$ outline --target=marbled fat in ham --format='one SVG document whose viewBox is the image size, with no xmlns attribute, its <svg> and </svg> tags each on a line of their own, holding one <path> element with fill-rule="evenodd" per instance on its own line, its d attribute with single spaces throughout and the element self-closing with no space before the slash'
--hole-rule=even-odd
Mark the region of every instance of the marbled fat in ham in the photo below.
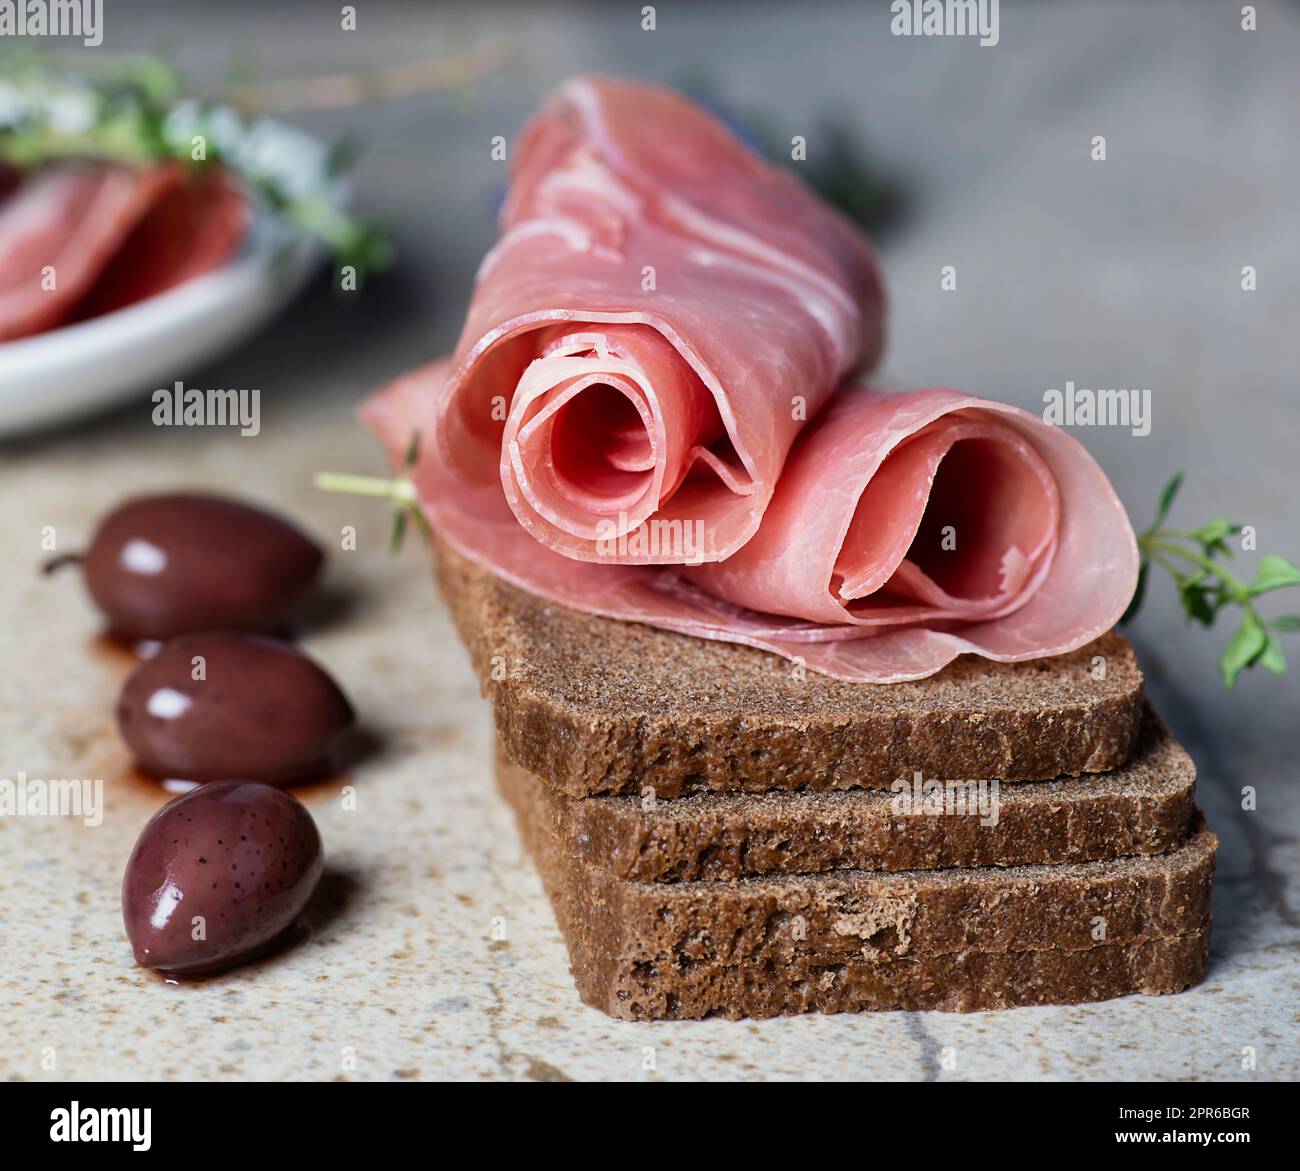
<svg viewBox="0 0 1300 1171">
<path fill-rule="evenodd" d="M 559 88 L 527 127 L 517 145 L 499 241 L 482 264 L 450 375 L 427 414 L 433 445 L 460 482 L 453 499 L 427 501 L 435 525 L 445 508 L 490 513 L 502 495 L 520 524 L 543 545 L 584 561 L 717 560 L 738 550 L 757 530 L 792 441 L 848 373 L 874 365 L 883 341 L 883 296 L 877 266 L 866 238 L 795 179 L 760 159 L 706 113 L 669 89 L 580 77 Z M 638 552 L 649 521 L 697 525 L 702 549 Z"/>
</svg>

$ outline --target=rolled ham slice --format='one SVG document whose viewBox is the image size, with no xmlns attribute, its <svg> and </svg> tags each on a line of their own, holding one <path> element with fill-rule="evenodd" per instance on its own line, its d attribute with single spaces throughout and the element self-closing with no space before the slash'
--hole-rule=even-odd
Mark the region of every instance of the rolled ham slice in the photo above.
<svg viewBox="0 0 1300 1171">
<path fill-rule="evenodd" d="M 841 392 L 798 438 L 755 537 L 723 562 L 677 567 L 577 561 L 536 540 L 498 496 L 495 508 L 452 507 L 460 475 L 434 450 L 413 469 L 416 487 L 429 519 L 452 547 L 519 587 L 575 610 L 764 649 L 809 669 L 848 681 L 890 683 L 930 676 L 964 652 L 1007 663 L 1061 654 L 1086 644 L 1113 626 L 1131 599 L 1139 569 L 1136 542 L 1125 511 L 1101 469 L 1074 438 L 1025 411 L 944 388 L 898 393 L 854 387 Z M 451 370 L 443 361 L 413 372 L 372 397 L 362 414 L 397 463 Z"/>
<path fill-rule="evenodd" d="M 503 498 L 521 527 L 542 546 L 578 560 L 635 564 L 715 561 L 731 555 L 757 531 L 793 440 L 848 373 L 874 365 L 883 341 L 883 295 L 877 265 L 865 237 L 800 183 L 757 157 L 709 115 L 672 91 L 586 76 L 562 85 L 528 126 L 517 145 L 499 241 L 481 267 L 450 373 L 422 423 L 456 487 L 425 502 L 436 526 L 455 525 L 448 511 L 491 516 Z"/>
</svg>

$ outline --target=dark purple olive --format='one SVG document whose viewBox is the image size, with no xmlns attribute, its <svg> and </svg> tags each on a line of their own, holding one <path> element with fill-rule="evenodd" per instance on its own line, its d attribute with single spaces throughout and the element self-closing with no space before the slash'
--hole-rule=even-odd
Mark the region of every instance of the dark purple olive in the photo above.
<svg viewBox="0 0 1300 1171">
<path fill-rule="evenodd" d="M 152 658 L 140 664 L 125 681 L 117 707 L 118 726 L 140 769 L 157 777 L 205 781 L 237 779 L 285 784 L 332 772 L 338 750 L 354 722 L 352 706 L 328 674 L 295 647 L 271 638 L 234 632 L 209 632 L 170 640 Z"/>
<path fill-rule="evenodd" d="M 123 921 L 138 964 L 180 974 L 202 974 L 228 967 L 265 950 L 294 924 L 315 888 L 323 870 L 322 842 L 311 815 L 291 794 L 264 784 L 227 782 L 209 785 L 177 798 L 158 811 L 144 827 L 126 867 L 122 887 Z"/>
<path fill-rule="evenodd" d="M 115 635 L 135 639 L 163 639 L 207 629 L 273 630 L 284 623 L 293 607 L 313 584 L 324 558 L 320 548 L 289 522 L 258 508 L 221 497 L 193 494 L 170 494 L 130 499 L 103 518 L 83 558 L 84 579 L 95 603 L 105 614 Z"/>
</svg>

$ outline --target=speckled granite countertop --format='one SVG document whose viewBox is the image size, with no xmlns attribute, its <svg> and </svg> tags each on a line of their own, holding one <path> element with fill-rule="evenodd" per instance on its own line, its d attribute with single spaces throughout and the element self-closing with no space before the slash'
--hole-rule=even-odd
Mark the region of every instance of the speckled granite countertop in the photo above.
<svg viewBox="0 0 1300 1171">
<path fill-rule="evenodd" d="M 1135 635 L 1156 703 L 1201 766 L 1201 803 L 1222 839 L 1208 980 L 1186 995 L 969 1016 L 914 1014 L 634 1025 L 613 1022 L 577 1002 L 550 909 L 490 778 L 490 720 L 416 546 L 391 559 L 382 507 L 313 494 L 307 480 L 318 467 L 378 470 L 380 455 L 349 414 L 363 390 L 451 343 L 474 265 L 491 238 L 489 135 L 510 132 L 550 81 L 589 66 L 671 79 L 716 54 L 706 48 L 724 34 L 740 45 L 717 69 L 724 91 L 787 122 L 828 106 L 863 112 L 873 145 L 918 187 L 915 221 L 884 243 L 896 321 L 889 368 L 909 383 L 950 383 L 1031 406 L 1060 381 L 1152 385 L 1157 425 L 1141 443 L 1100 432 L 1085 436 L 1136 513 L 1144 514 L 1168 470 L 1188 466 L 1188 514 L 1233 511 L 1295 555 L 1294 336 L 1300 289 L 1277 274 L 1244 310 L 1232 275 L 1244 262 L 1300 272 L 1293 194 L 1300 183 L 1293 133 L 1300 20 L 1279 9 L 1270 35 L 1249 43 L 1152 3 L 1114 27 L 1107 7 L 1047 10 L 1003 3 L 1001 47 L 899 45 L 850 5 L 698 9 L 648 40 L 605 13 L 543 20 L 522 7 L 514 24 L 528 48 L 525 69 L 464 109 L 434 98 L 304 120 L 322 133 L 356 132 L 370 143 L 358 197 L 394 221 L 403 264 L 351 306 L 313 292 L 261 340 L 189 379 L 194 386 L 261 386 L 265 414 L 259 438 L 152 428 L 146 401 L 69 431 L 0 448 L 0 776 L 102 776 L 107 800 L 104 822 L 0 818 L 0 1079 L 815 1078 L 1295 1078 L 1300 980 L 1300 785 L 1295 682 L 1251 675 L 1225 694 L 1214 679 L 1215 640 L 1186 634 L 1169 598 L 1157 597 Z M 328 872 L 305 935 L 287 952 L 221 978 L 175 986 L 133 967 L 121 924 L 117 886 L 137 830 L 165 796 L 131 775 L 111 718 L 125 659 L 96 642 L 98 623 L 74 576 L 38 578 L 42 526 L 73 547 L 106 504 L 129 492 L 180 485 L 214 487 L 276 502 L 325 538 L 357 523 L 360 549 L 332 557 L 332 605 L 303 640 L 347 687 L 381 748 L 348 776 L 304 792 L 327 844 Z M 111 31 L 118 49 L 169 39 L 210 72 L 246 43 L 255 10 L 260 44 L 286 75 L 408 58 L 446 43 L 431 7 L 372 5 L 354 43 L 286 8 L 124 12 Z M 1073 162 L 1091 133 L 1112 134 L 1111 182 Z M 955 300 L 936 291 L 941 264 L 959 264 L 965 292 Z M 482 9 L 466 8 L 455 21 L 460 36 L 478 35 Z M 1241 786 L 1255 785 L 1262 813 L 1241 810 Z M 342 809 L 340 783 L 356 785 L 357 810 Z M 978 120 L 961 95 L 986 95 Z"/>
</svg>

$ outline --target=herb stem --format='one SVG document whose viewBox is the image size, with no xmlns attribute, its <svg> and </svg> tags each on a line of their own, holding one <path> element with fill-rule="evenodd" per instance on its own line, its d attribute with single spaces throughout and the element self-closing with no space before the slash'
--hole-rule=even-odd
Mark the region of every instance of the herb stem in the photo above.
<svg viewBox="0 0 1300 1171">
<path fill-rule="evenodd" d="M 365 496 L 389 498 L 405 504 L 416 504 L 417 494 L 413 482 L 407 477 L 387 478 L 344 473 L 322 472 L 313 476 L 313 484 L 318 490 Z"/>
<path fill-rule="evenodd" d="M 260 115 L 356 107 L 375 102 L 387 102 L 411 96 L 442 91 L 461 91 L 513 64 L 519 55 L 519 45 L 511 38 L 496 38 L 449 56 L 425 59 L 369 70 L 312 77 L 246 83 L 227 88 L 220 96 L 245 113 Z"/>
<path fill-rule="evenodd" d="M 1160 538 L 1184 535 L 1170 530 L 1152 530 L 1138 538 L 1140 547 L 1150 555 L 1153 560 L 1177 579 L 1181 576 L 1176 569 L 1167 559 L 1166 555 L 1177 556 L 1219 579 L 1227 586 L 1233 598 L 1255 622 L 1264 625 L 1251 599 L 1249 586 L 1221 565 L 1210 558 Z M 1191 539 L 1195 539 L 1195 534 L 1186 534 Z"/>
<path fill-rule="evenodd" d="M 1247 585 L 1220 564 L 1205 556 L 1168 541 L 1158 538 L 1175 534 L 1161 531 L 1144 534 L 1138 543 L 1155 557 L 1155 551 L 1179 557 L 1197 566 L 1206 572 L 1221 579 L 1232 589 L 1235 595 L 1240 595 L 1244 600 L 1247 595 Z"/>
<path fill-rule="evenodd" d="M 1162 552 L 1143 546 L 1144 550 L 1148 551 L 1152 560 L 1162 568 L 1176 578 L 1180 575 L 1178 569 Z"/>
</svg>

